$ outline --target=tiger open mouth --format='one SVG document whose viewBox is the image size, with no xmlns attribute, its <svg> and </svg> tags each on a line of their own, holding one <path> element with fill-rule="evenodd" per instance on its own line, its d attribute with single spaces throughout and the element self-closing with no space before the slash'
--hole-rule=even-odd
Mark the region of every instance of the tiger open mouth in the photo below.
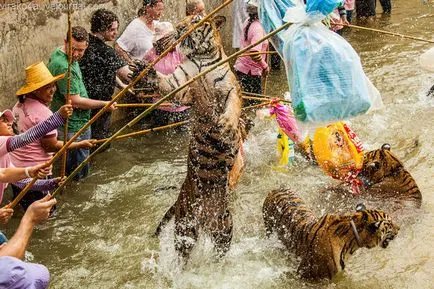
<svg viewBox="0 0 434 289">
<path fill-rule="evenodd" d="M 391 240 L 392 241 L 395 237 L 395 235 L 392 235 L 388 236 L 382 241 L 381 246 L 383 248 L 387 248 Z"/>
</svg>

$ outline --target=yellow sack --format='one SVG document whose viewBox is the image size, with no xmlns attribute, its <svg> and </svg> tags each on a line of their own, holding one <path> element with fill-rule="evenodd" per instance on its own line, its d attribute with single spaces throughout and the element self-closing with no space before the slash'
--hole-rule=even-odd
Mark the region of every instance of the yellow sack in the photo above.
<svg viewBox="0 0 434 289">
<path fill-rule="evenodd" d="M 338 122 L 324 127 L 318 128 L 315 133 L 313 140 L 313 152 L 318 164 L 327 174 L 336 179 L 348 181 L 354 179 L 362 167 L 363 163 L 363 146 L 354 132 L 343 122 Z"/>
</svg>

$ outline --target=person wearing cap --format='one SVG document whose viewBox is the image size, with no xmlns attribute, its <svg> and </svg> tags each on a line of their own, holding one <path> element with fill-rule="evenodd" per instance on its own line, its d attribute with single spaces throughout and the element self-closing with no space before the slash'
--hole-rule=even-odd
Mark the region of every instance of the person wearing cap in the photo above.
<svg viewBox="0 0 434 289">
<path fill-rule="evenodd" d="M 206 16 L 205 5 L 203 1 L 201 0 L 187 0 L 186 5 L 186 16 L 195 16 L 197 15 L 202 16 Z"/>
<path fill-rule="evenodd" d="M 15 119 L 15 124 L 19 133 L 23 133 L 52 116 L 53 114 L 49 107 L 56 89 L 55 82 L 65 77 L 65 74 L 53 76 L 43 62 L 40 62 L 29 66 L 25 69 L 26 75 L 26 84 L 18 90 L 16 94 L 18 101 L 12 109 Z M 63 141 L 57 140 L 57 130 L 53 130 L 45 135 L 41 139 L 13 151 L 10 155 L 12 163 L 17 167 L 26 167 L 49 161 L 52 157 L 53 153 L 61 149 L 63 145 Z M 20 202 L 25 211 L 29 205 L 33 202 L 40 199 L 49 192 L 46 191 L 29 190 Z M 92 143 L 87 140 L 72 143 L 68 149 L 88 148 L 92 147 Z M 14 197 L 20 193 L 21 187 L 12 184 L 12 188 Z"/>
<path fill-rule="evenodd" d="M 88 46 L 89 38 L 87 31 L 82 26 L 74 26 L 72 29 L 72 38 L 70 40 L 68 33 L 62 46 L 55 49 L 50 57 L 48 68 L 52 75 L 58 75 L 66 73 L 68 69 L 68 57 L 67 53 L 69 44 L 71 40 L 72 52 L 71 77 L 70 80 L 70 97 L 71 103 L 75 109 L 68 122 L 68 140 L 71 138 L 89 122 L 92 109 L 99 109 L 109 104 L 109 101 L 98 100 L 89 98 L 78 62 L 81 60 Z M 71 174 L 89 155 L 89 148 L 78 148 L 67 152 L 67 158 L 66 171 L 67 175 Z M 67 93 L 68 81 L 66 77 L 56 81 L 56 89 L 51 106 L 52 111 L 56 110 L 65 103 Z M 88 162 L 75 176 L 73 180 L 79 180 L 87 176 L 90 167 Z M 91 137 L 91 129 L 89 126 L 81 135 L 76 138 L 76 141 L 89 140 Z M 63 134 L 64 127 L 58 129 L 58 138 L 63 138 Z M 116 102 L 108 107 L 108 111 L 113 112 L 116 108 Z"/>
<path fill-rule="evenodd" d="M 164 10 L 164 4 L 162 0 L 143 0 L 143 6 L 139 9 L 137 18 L 130 22 L 122 34 L 117 40 L 115 44 L 115 49 L 121 56 L 125 60 L 129 63 L 131 63 L 135 60 L 142 60 L 146 52 L 152 48 L 152 41 L 155 30 L 155 25 L 161 17 Z"/>
<path fill-rule="evenodd" d="M 44 289 L 48 287 L 50 279 L 50 275 L 48 269 L 43 265 L 32 263 L 22 261 L 32 233 L 35 226 L 47 220 L 51 209 L 56 203 L 56 199 L 52 199 L 49 194 L 42 199 L 33 203 L 28 209 L 22 218 L 18 228 L 12 238 L 8 241 L 0 246 L 0 288 L 11 289 L 22 289 L 26 288 L 39 289 Z"/>
<path fill-rule="evenodd" d="M 173 26 L 170 22 L 160 22 L 155 25 L 155 34 L 153 38 L 153 48 L 148 51 L 144 56 L 144 60 L 149 63 L 153 62 L 163 52 L 175 42 L 175 38 L 176 32 Z M 187 110 L 190 106 L 179 105 L 181 106 L 163 106 L 159 107 L 153 115 L 153 120 L 159 125 L 164 125 L 172 121 L 181 121 L 188 118 Z M 156 71 L 165 75 L 169 75 L 175 71 L 179 64 L 183 63 L 184 57 L 179 50 L 175 48 L 153 66 Z M 160 100 L 154 97 L 153 102 Z"/>
<path fill-rule="evenodd" d="M 270 71 L 267 63 L 265 54 L 258 54 L 268 51 L 268 41 L 266 40 L 250 49 L 248 53 L 259 53 L 251 56 L 241 56 L 237 58 L 234 67 L 242 88 L 244 91 L 253 93 L 262 94 L 262 76 L 267 74 Z M 247 3 L 246 10 L 248 14 L 248 18 L 243 25 L 243 33 L 240 44 L 240 48 L 244 48 L 261 39 L 265 36 L 265 32 L 258 18 L 258 4 L 257 0 L 248 0 Z"/>
<path fill-rule="evenodd" d="M 117 75 L 123 83 L 130 81 L 128 75 L 133 72 L 129 69 L 128 64 L 113 48 L 106 44 L 107 41 L 114 41 L 118 33 L 119 20 L 116 14 L 106 9 L 102 8 L 97 10 L 92 14 L 91 21 L 91 34 L 89 34 L 89 45 L 79 63 L 83 76 L 84 83 L 89 97 L 96 100 L 111 101 L 115 89 Z M 104 112 L 91 126 L 92 139 L 102 139 L 111 137 L 111 112 Z M 92 110 L 93 117 L 99 110 Z"/>
</svg>

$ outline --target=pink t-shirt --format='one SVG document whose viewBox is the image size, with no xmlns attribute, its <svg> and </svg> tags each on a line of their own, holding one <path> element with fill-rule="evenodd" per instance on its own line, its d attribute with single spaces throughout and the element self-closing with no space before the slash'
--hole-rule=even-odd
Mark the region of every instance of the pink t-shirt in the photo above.
<svg viewBox="0 0 434 289">
<path fill-rule="evenodd" d="M 30 98 L 26 98 L 24 103 L 17 102 L 13 108 L 13 114 L 16 119 L 18 128 L 20 134 L 25 132 L 36 125 L 46 120 L 53 114 L 49 107 L 36 99 Z M 17 167 L 22 167 L 33 166 L 47 161 L 51 159 L 53 153 L 47 153 L 42 146 L 40 139 L 23 147 L 17 149 L 10 153 L 12 163 Z M 57 131 L 53 130 L 44 137 L 57 137 Z"/>
<path fill-rule="evenodd" d="M 182 63 L 185 57 L 176 49 L 168 53 L 164 58 L 163 58 L 154 65 L 154 69 L 158 72 L 163 74 L 168 75 L 174 72 L 178 66 L 178 65 Z M 161 106 L 157 109 L 170 112 L 180 112 L 185 110 L 189 108 L 189 106 L 165 107 Z M 148 62 L 153 62 L 158 56 L 156 52 L 155 48 L 151 48 L 144 56 L 144 60 Z M 154 102 L 158 101 L 158 98 L 154 98 L 153 101 Z"/>
<path fill-rule="evenodd" d="M 263 70 L 266 65 L 265 58 L 266 60 L 266 55 L 262 53 L 262 62 L 257 62 L 253 61 L 250 56 L 244 56 L 238 57 L 235 63 L 234 67 L 236 70 L 246 74 L 256 75 L 257 76 L 262 75 Z M 248 20 L 246 20 L 243 26 L 243 33 L 241 37 L 241 49 L 251 44 L 256 42 L 265 36 L 264 30 L 262 26 L 258 20 L 253 21 L 249 27 L 247 41 L 245 40 L 244 36 L 244 32 L 248 24 Z M 264 41 L 253 48 L 248 52 L 266 52 L 268 48 L 268 41 Z"/>
<path fill-rule="evenodd" d="M 7 142 L 10 137 L 11 136 L 0 136 L 0 168 L 2 169 L 6 168 L 13 167 L 10 160 L 9 154 L 7 150 Z M 3 197 L 4 190 L 5 190 L 8 184 L 9 183 L 0 183 L 0 202 L 2 201 Z"/>
<path fill-rule="evenodd" d="M 163 74 L 167 75 L 172 73 L 175 71 L 179 64 L 181 64 L 184 58 L 182 54 L 175 49 L 167 54 L 167 55 L 154 65 L 155 70 Z M 154 47 L 145 54 L 144 58 L 147 62 L 151 62 L 155 60 L 158 56 Z"/>
</svg>

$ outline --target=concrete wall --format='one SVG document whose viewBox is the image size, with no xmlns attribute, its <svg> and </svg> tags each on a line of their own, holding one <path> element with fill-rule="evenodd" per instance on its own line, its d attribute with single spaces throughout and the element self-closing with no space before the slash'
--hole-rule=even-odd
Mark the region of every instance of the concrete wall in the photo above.
<svg viewBox="0 0 434 289">
<path fill-rule="evenodd" d="M 49 55 L 53 49 L 61 44 L 67 29 L 66 1 L 39 0 L 35 1 L 19 0 L 0 0 L 0 109 L 12 106 L 15 102 L 15 91 L 24 84 L 24 68 L 41 60 L 47 63 Z M 135 16 L 142 0 L 98 0 L 94 1 L 86 0 L 75 1 L 71 1 L 74 11 L 72 18 L 72 25 L 79 25 L 89 28 L 90 15 L 97 9 L 103 7 L 111 10 L 119 16 L 121 32 Z M 175 23 L 183 17 L 185 12 L 185 1 L 175 0 L 164 0 L 166 8 L 164 19 Z M 220 13 L 228 17 L 228 21 L 222 35 L 231 35 L 231 4 Z M 223 0 L 205 0 L 208 11 L 220 5 Z M 223 37 L 226 46 L 230 48 L 230 37 Z"/>
</svg>

